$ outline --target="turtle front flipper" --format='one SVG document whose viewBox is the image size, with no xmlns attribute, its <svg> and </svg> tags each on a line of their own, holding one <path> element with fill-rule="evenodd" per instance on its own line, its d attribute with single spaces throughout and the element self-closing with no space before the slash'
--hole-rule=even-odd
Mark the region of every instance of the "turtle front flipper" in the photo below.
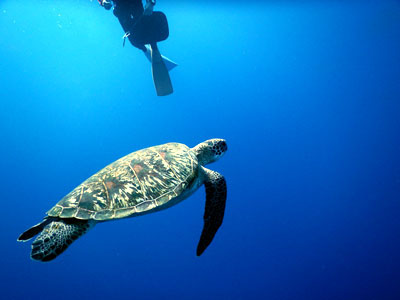
<svg viewBox="0 0 400 300">
<path fill-rule="evenodd" d="M 24 232 L 18 237 L 17 241 L 21 241 L 25 242 L 29 240 L 38 234 L 43 231 L 44 227 L 51 222 L 51 219 L 46 217 L 43 221 L 38 224 L 33 226 Z"/>
<path fill-rule="evenodd" d="M 31 258 L 35 260 L 43 261 L 43 262 L 52 260 L 65 251 L 72 242 L 85 233 L 95 224 L 94 221 L 80 220 L 72 218 L 65 219 L 57 218 L 59 219 L 54 219 L 44 227 L 40 234 L 32 244 Z"/>
<path fill-rule="evenodd" d="M 206 190 L 206 201 L 204 218 L 204 225 L 203 229 L 197 249 L 197 256 L 201 255 L 212 241 L 217 231 L 221 225 L 223 221 L 226 200 L 227 194 L 227 188 L 225 178 L 220 174 L 214 171 L 212 171 L 203 167 L 203 170 L 205 174 L 205 180 L 204 182 Z"/>
</svg>

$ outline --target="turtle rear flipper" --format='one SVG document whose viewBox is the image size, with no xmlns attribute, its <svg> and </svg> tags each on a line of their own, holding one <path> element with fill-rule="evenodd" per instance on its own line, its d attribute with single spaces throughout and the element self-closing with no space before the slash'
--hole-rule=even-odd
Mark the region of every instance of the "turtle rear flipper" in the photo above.
<svg viewBox="0 0 400 300">
<path fill-rule="evenodd" d="M 44 227 L 40 234 L 32 244 L 31 258 L 35 260 L 43 261 L 43 262 L 52 260 L 67 249 L 67 248 L 72 242 L 85 233 L 95 224 L 86 220 L 80 220 L 72 218 L 68 219 L 63 219 L 59 218 L 52 221 Z"/>
<path fill-rule="evenodd" d="M 206 194 L 206 201 L 204 217 L 204 225 L 200 239 L 197 249 L 197 256 L 200 256 L 202 254 L 212 241 L 217 231 L 221 225 L 223 221 L 224 214 L 227 194 L 226 182 L 223 176 L 217 172 L 209 170 L 210 169 L 202 168 L 206 176 L 205 182 Z"/>
</svg>

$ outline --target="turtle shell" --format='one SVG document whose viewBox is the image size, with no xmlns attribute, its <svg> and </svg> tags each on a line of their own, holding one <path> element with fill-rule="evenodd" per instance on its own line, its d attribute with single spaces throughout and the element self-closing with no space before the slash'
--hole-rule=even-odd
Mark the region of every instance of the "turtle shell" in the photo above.
<svg viewBox="0 0 400 300">
<path fill-rule="evenodd" d="M 156 146 L 134 152 L 114 162 L 86 180 L 67 195 L 46 213 L 53 217 L 102 220 L 106 220 L 122 218 L 156 209 L 161 209 L 168 206 L 167 203 L 180 195 L 193 184 L 198 175 L 198 161 L 194 153 L 185 145 L 177 143 L 170 143 Z"/>
</svg>

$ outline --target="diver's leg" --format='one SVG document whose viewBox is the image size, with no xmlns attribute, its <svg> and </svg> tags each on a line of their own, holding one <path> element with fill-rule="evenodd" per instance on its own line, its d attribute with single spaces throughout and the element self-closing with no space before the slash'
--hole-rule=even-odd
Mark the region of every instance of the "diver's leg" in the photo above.
<svg viewBox="0 0 400 300">
<path fill-rule="evenodd" d="M 157 50 L 158 52 L 158 47 L 157 43 L 151 43 L 150 45 L 152 50 Z"/>
<path fill-rule="evenodd" d="M 130 6 L 118 4 L 120 5 L 115 5 L 113 11 L 114 15 L 118 18 L 119 22 L 125 33 L 129 31 L 134 24 L 131 14 L 129 11 L 128 7 Z"/>
<path fill-rule="evenodd" d="M 144 12 L 144 8 L 142 2 L 142 0 L 131 0 L 130 4 L 130 8 L 129 9 L 135 21 L 136 22 L 138 18 L 142 16 Z"/>
<path fill-rule="evenodd" d="M 142 15 L 144 10 L 141 1 L 134 1 L 127 4 L 118 4 L 114 6 L 113 13 L 118 19 L 125 33 L 130 32 L 140 16 Z M 137 44 L 134 40 L 132 34 L 128 35 L 129 40 L 133 46 L 140 49 L 146 53 L 146 49 L 144 45 Z"/>
<path fill-rule="evenodd" d="M 137 21 L 143 14 L 144 10 L 141 0 L 140 1 L 134 0 L 136 1 L 117 3 L 114 6 L 113 12 L 115 16 L 119 19 L 121 25 L 124 29 L 125 31 L 129 31 L 129 30 Z"/>
<path fill-rule="evenodd" d="M 134 40 L 133 35 L 129 35 L 128 38 L 132 45 L 137 48 L 141 50 L 146 53 L 147 51 L 146 47 L 144 46 L 146 45 L 140 44 L 139 44 Z"/>
<path fill-rule="evenodd" d="M 142 0 L 131 0 L 129 10 L 131 12 L 133 24 L 132 26 L 136 23 L 143 14 L 144 10 Z M 147 50 L 144 44 L 139 44 L 133 39 L 133 35 L 130 35 L 128 38 L 133 46 L 140 49 L 144 52 L 148 51 Z"/>
</svg>

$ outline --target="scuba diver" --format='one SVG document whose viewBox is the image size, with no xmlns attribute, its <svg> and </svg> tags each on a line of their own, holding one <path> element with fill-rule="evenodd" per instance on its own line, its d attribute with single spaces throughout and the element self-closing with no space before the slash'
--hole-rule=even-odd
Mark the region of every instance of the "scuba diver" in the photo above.
<svg viewBox="0 0 400 300">
<path fill-rule="evenodd" d="M 156 43 L 167 39 L 169 35 L 168 23 L 165 15 L 158 11 L 152 12 L 157 0 L 147 0 L 144 8 L 141 0 L 97 0 L 107 11 L 113 8 L 113 13 L 118 19 L 125 33 L 123 37 L 124 41 L 123 46 L 127 38 L 133 46 L 143 51 L 146 57 L 151 62 L 153 79 L 156 90 L 158 96 L 163 96 L 173 93 L 172 85 L 168 71 L 178 65 L 160 54 Z"/>
</svg>

